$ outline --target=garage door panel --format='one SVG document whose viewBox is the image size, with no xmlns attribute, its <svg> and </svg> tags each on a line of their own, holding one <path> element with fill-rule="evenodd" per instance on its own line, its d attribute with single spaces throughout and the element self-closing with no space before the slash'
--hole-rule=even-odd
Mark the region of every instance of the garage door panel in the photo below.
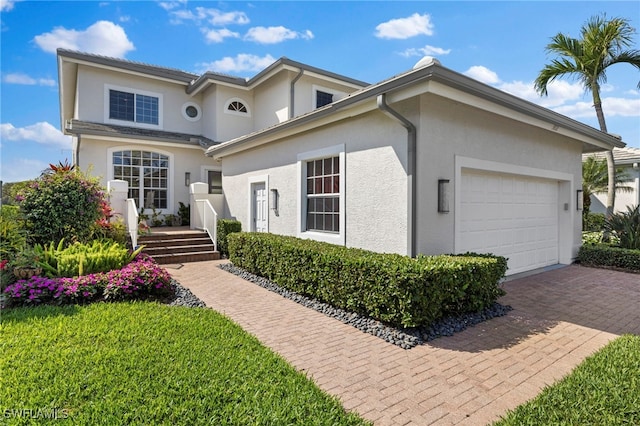
<svg viewBox="0 0 640 426">
<path fill-rule="evenodd" d="M 462 174 L 461 200 L 457 232 L 460 246 L 455 248 L 459 252 L 471 251 L 499 255 L 509 258 L 509 274 L 520 272 L 558 263 L 558 185 L 556 181 L 489 172 L 464 170 Z"/>
</svg>

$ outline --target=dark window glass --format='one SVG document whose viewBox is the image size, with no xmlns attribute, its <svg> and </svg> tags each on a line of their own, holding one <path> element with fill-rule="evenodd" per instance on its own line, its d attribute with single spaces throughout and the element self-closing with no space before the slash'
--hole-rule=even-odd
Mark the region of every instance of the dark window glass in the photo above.
<svg viewBox="0 0 640 426">
<path fill-rule="evenodd" d="M 316 108 L 319 108 L 333 102 L 333 94 L 321 91 L 317 90 L 319 91 L 316 91 Z"/>
<path fill-rule="evenodd" d="M 113 119 L 129 121 L 134 121 L 135 116 L 134 109 L 134 94 L 114 90 L 110 90 L 110 102 L 109 117 Z"/>
<path fill-rule="evenodd" d="M 339 167 L 339 157 L 332 157 L 330 158 L 309 161 L 306 163 L 307 169 L 307 216 L 306 229 L 316 231 L 335 233 L 339 232 L 339 206 L 340 202 Z"/>
</svg>

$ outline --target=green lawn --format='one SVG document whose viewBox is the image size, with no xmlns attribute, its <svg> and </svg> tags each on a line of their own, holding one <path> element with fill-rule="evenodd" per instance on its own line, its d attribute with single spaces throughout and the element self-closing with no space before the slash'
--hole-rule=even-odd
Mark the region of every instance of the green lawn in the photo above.
<svg viewBox="0 0 640 426">
<path fill-rule="evenodd" d="M 518 425 L 640 425 L 640 335 L 626 335 L 615 340 L 604 348 L 588 358 L 569 375 L 555 384 L 547 388 L 533 400 L 519 407 L 504 417 L 502 421 L 494 424 L 499 426 Z"/>
<path fill-rule="evenodd" d="M 354 425 L 367 423 L 354 414 L 346 413 L 338 401 L 324 393 L 303 375 L 297 372 L 282 359 L 226 318 L 212 310 L 174 307 L 148 302 L 100 303 L 84 306 L 17 308 L 2 312 L 0 355 L 0 413 L 7 424 L 41 423 L 43 418 L 25 419 L 55 414 L 71 419 L 73 424 L 151 424 L 184 425 L 204 424 L 227 425 Z"/>
</svg>

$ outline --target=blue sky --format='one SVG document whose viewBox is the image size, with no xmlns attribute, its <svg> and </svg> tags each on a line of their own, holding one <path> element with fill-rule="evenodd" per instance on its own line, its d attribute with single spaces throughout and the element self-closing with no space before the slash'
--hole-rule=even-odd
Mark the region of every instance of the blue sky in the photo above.
<svg viewBox="0 0 640 426">
<path fill-rule="evenodd" d="M 55 49 L 60 47 L 201 73 L 208 70 L 249 78 L 282 56 L 367 82 L 375 83 L 407 70 L 425 55 L 435 56 L 447 67 L 596 127 L 597 123 L 590 98 L 576 81 L 562 80 L 551 87 L 547 99 L 535 94 L 532 83 L 540 70 L 551 59 L 543 49 L 552 36 L 560 32 L 576 37 L 582 24 L 596 14 L 628 18 L 634 28 L 640 28 L 640 1 L 512 2 L 508 1 L 374 2 L 352 1 L 331 2 L 199 1 L 24 1 L 0 0 L 1 42 L 0 150 L 1 156 L 0 180 L 11 182 L 34 178 L 49 164 L 71 159 L 71 140 L 60 132 L 59 106 Z M 608 84 L 603 88 L 604 108 L 609 131 L 621 135 L 628 146 L 640 148 L 640 92 L 637 88 L 640 72 L 628 65 L 616 65 L 608 71 Z M 636 35 L 634 49 L 640 49 L 640 35 Z"/>
</svg>

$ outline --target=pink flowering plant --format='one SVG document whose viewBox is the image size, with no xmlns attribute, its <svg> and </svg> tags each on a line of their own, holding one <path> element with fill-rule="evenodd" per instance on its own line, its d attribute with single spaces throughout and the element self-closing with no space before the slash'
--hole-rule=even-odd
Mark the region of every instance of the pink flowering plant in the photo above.
<svg viewBox="0 0 640 426">
<path fill-rule="evenodd" d="M 167 271 L 162 268 L 149 256 L 140 254 L 131 262 L 121 269 L 75 277 L 52 278 L 36 276 L 18 281 L 8 286 L 4 292 L 8 305 L 15 306 L 46 304 L 57 304 L 86 303 L 97 300 L 122 300 L 140 298 L 151 296 L 165 296 L 171 293 L 171 278 Z"/>
</svg>

